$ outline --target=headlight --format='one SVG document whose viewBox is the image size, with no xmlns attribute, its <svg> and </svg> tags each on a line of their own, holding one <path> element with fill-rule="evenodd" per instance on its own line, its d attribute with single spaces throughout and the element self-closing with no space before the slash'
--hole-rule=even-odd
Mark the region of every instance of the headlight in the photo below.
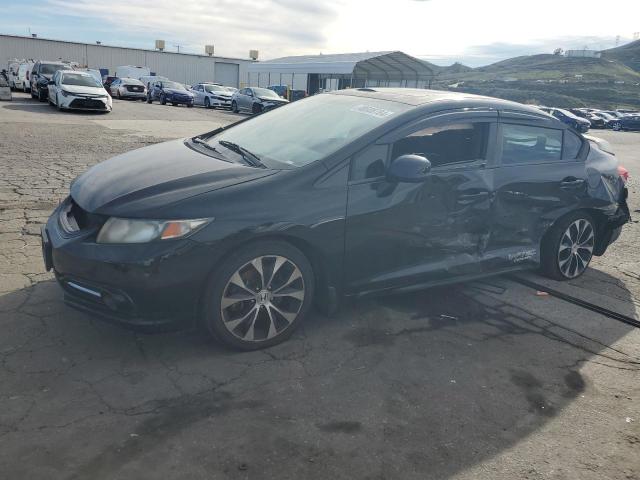
<svg viewBox="0 0 640 480">
<path fill-rule="evenodd" d="M 107 220 L 100 231 L 97 238 L 97 243 L 145 243 L 157 240 L 165 240 L 183 237 L 194 232 L 198 229 L 213 220 L 211 219 L 179 220 L 149 220 L 127 219 L 112 217 Z"/>
<path fill-rule="evenodd" d="M 65 97 L 70 96 L 73 94 L 64 90 L 61 90 L 61 94 Z"/>
</svg>

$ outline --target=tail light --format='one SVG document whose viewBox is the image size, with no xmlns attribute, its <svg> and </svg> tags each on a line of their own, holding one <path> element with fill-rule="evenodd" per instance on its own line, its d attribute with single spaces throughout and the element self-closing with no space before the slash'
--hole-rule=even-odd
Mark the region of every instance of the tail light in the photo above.
<svg viewBox="0 0 640 480">
<path fill-rule="evenodd" d="M 617 170 L 619 175 L 625 184 L 629 179 L 629 172 L 626 168 L 622 166 L 618 166 Z"/>
</svg>

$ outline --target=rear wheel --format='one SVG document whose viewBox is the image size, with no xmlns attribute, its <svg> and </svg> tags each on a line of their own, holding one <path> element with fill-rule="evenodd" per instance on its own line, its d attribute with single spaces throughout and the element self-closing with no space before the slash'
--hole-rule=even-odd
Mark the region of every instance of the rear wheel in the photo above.
<svg viewBox="0 0 640 480">
<path fill-rule="evenodd" d="M 163 93 L 160 98 L 160 102 L 162 105 L 166 105 L 167 101 L 166 102 L 166 98 Z"/>
<path fill-rule="evenodd" d="M 592 258 L 595 245 L 595 223 L 592 217 L 584 212 L 575 212 L 562 219 L 547 232 L 541 246 L 541 270 L 544 275 L 557 280 L 567 280 L 579 277 L 585 272 Z"/>
<path fill-rule="evenodd" d="M 314 276 L 312 268 L 304 254 L 294 247 L 284 242 L 271 241 L 249 246 L 231 255 L 220 268 L 216 269 L 215 277 L 210 281 L 205 293 L 205 324 L 212 334 L 227 345 L 244 350 L 254 350 L 275 345 L 289 338 L 304 317 L 312 303 L 314 288 Z"/>
</svg>

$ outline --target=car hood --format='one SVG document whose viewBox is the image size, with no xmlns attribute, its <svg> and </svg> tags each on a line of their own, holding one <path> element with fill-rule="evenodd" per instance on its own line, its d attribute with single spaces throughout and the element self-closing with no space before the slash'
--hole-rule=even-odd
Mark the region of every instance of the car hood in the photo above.
<svg viewBox="0 0 640 480">
<path fill-rule="evenodd" d="M 212 95 L 222 97 L 226 97 L 231 98 L 233 94 L 234 93 L 228 92 L 206 92 L 210 95 Z"/>
<path fill-rule="evenodd" d="M 192 196 L 276 174 L 277 170 L 260 169 L 216 159 L 193 150 L 185 145 L 185 140 L 174 140 L 135 150 L 112 158 L 94 166 L 74 180 L 71 187 L 71 195 L 78 205 L 88 212 L 113 216 L 162 218 L 162 208 L 186 199 Z"/>
<path fill-rule="evenodd" d="M 65 85 L 61 85 L 61 89 L 70 93 L 85 94 L 102 95 L 106 95 L 106 92 L 103 87 L 78 86 L 76 85 Z"/>
<path fill-rule="evenodd" d="M 186 95 L 193 96 L 193 94 L 187 91 L 183 90 L 173 89 L 166 88 L 162 90 L 166 93 L 177 94 L 182 94 Z"/>
</svg>

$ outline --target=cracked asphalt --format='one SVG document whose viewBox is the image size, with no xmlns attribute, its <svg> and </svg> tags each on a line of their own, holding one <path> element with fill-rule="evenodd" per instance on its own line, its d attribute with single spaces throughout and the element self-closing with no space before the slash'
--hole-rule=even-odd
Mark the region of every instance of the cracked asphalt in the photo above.
<svg viewBox="0 0 640 480">
<path fill-rule="evenodd" d="M 225 349 L 197 331 L 147 335 L 132 332 L 64 306 L 61 290 L 42 266 L 38 227 L 67 193 L 70 181 L 89 166 L 114 155 L 155 142 L 202 132 L 232 121 L 237 116 L 224 112 L 116 101 L 112 114 L 62 113 L 18 93 L 12 102 L 0 103 L 0 431 L 0 477 L 10 479 L 396 479 L 640 479 L 640 333 L 637 329 L 499 277 L 409 294 L 349 302 L 331 319 L 314 313 L 287 343 L 265 351 L 240 353 Z M 630 202 L 634 223 L 627 225 L 619 241 L 582 278 L 563 285 L 526 274 L 554 288 L 637 319 L 640 309 L 640 157 L 640 133 L 592 132 L 610 141 L 632 176 Z"/>
</svg>

